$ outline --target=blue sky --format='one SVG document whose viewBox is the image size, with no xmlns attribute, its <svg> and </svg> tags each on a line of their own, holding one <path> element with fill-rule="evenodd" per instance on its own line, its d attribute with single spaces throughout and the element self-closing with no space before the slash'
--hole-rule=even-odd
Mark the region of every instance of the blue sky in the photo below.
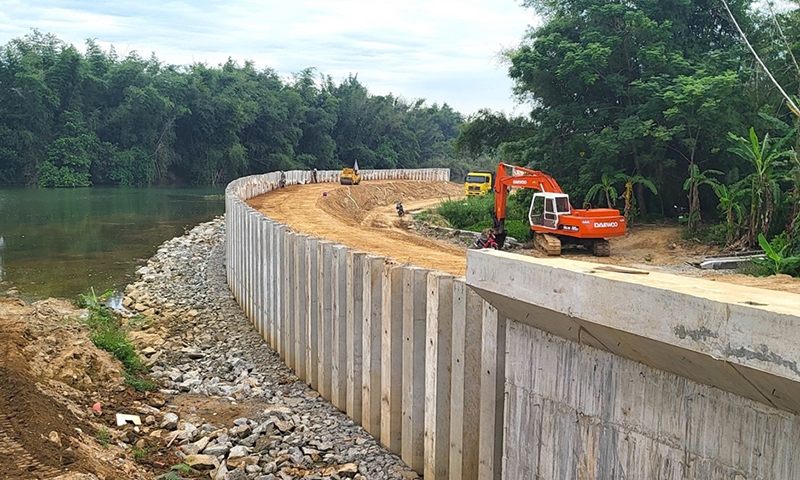
<svg viewBox="0 0 800 480">
<path fill-rule="evenodd" d="M 167 0 L 161 2 L 124 0 L 108 1 L 2 0 L 0 11 L 0 45 L 29 33 L 32 27 L 53 35 L 82 49 L 86 38 L 93 38 L 105 49 L 112 45 L 121 56 L 134 50 L 146 57 L 153 53 L 165 63 L 184 65 L 196 62 L 218 65 L 230 57 L 241 64 L 246 60 L 254 61 L 257 69 L 271 68 L 286 76 L 312 66 L 339 82 L 352 73 L 374 94 L 393 94 L 409 100 L 424 98 L 430 103 L 445 103 L 467 115 L 483 107 L 523 115 L 529 109 L 513 100 L 506 65 L 501 62 L 500 52 L 518 44 L 528 27 L 538 22 L 533 11 L 522 7 L 517 0 L 233 0 L 229 1 L 201 0 L 191 2 Z"/>
</svg>

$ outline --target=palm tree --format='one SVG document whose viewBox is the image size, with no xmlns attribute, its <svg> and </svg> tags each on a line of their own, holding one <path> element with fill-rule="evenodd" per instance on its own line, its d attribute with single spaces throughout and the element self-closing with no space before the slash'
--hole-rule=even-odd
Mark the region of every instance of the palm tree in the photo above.
<svg viewBox="0 0 800 480">
<path fill-rule="evenodd" d="M 615 181 L 624 181 L 624 190 L 621 197 L 624 198 L 625 203 L 624 208 L 624 215 L 627 223 L 630 224 L 631 220 L 631 211 L 635 201 L 633 197 L 633 190 L 635 185 L 642 185 L 650 190 L 655 195 L 659 194 L 655 186 L 652 181 L 643 176 L 638 174 L 634 175 L 630 175 L 623 173 L 619 173 L 614 176 Z"/>
<path fill-rule="evenodd" d="M 708 176 L 710 174 L 721 175 L 722 172 L 710 169 L 703 171 L 699 169 L 698 165 L 693 163 L 689 168 L 689 176 L 683 185 L 683 189 L 688 192 L 689 208 L 689 213 L 687 226 L 689 233 L 694 233 L 701 220 L 701 216 L 699 192 L 699 187 L 703 185 L 708 185 L 714 188 L 718 183 L 716 180 Z"/>
<path fill-rule="evenodd" d="M 729 246 L 736 241 L 744 218 L 744 210 L 743 201 L 747 193 L 742 182 L 738 182 L 729 186 L 717 183 L 712 183 L 711 186 L 718 198 L 719 202 L 717 207 L 720 213 L 724 215 L 726 223 L 726 246 Z"/>
<path fill-rule="evenodd" d="M 606 205 L 609 208 L 613 207 L 618 196 L 616 188 L 614 184 L 616 177 L 603 172 L 600 182 L 595 184 L 590 188 L 585 197 L 584 202 L 591 202 L 601 193 L 605 195 Z"/>
<path fill-rule="evenodd" d="M 765 134 L 764 139 L 760 143 L 753 127 L 751 127 L 749 140 L 735 135 L 729 132 L 728 137 L 735 145 L 728 150 L 748 161 L 753 168 L 753 172 L 744 179 L 749 183 L 750 201 L 748 245 L 756 245 L 758 232 L 768 236 L 776 204 L 780 200 L 781 189 L 778 183 L 779 175 L 778 168 L 784 165 L 783 158 L 790 156 L 792 152 L 782 147 L 790 139 L 794 132 L 790 133 L 773 143 L 770 142 L 769 134 Z"/>
</svg>

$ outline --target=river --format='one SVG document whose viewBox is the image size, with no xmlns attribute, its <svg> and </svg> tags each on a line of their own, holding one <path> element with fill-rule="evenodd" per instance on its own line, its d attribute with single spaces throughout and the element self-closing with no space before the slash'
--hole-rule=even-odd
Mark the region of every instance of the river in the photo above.
<svg viewBox="0 0 800 480">
<path fill-rule="evenodd" d="M 164 241 L 183 234 L 188 229 L 224 213 L 223 189 L 195 188 L 180 189 L 166 188 L 13 189 L 0 189 L 0 292 L 15 288 L 24 299 L 32 300 L 49 297 L 72 299 L 94 287 L 98 293 L 113 288 L 119 289 L 134 278 L 136 267 L 144 264 Z"/>
</svg>

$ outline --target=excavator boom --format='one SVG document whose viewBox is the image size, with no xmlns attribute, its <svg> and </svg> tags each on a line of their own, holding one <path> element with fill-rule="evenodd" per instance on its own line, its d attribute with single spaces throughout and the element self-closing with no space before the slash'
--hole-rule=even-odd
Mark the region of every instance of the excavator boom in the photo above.
<svg viewBox="0 0 800 480">
<path fill-rule="evenodd" d="M 535 233 L 535 243 L 549 255 L 559 255 L 562 243 L 584 245 L 599 256 L 607 256 L 610 250 L 607 238 L 622 236 L 626 231 L 625 219 L 618 210 L 605 208 L 574 209 L 569 200 L 555 179 L 541 171 L 500 163 L 497 168 L 494 214 L 495 231 L 501 245 L 506 236 L 505 221 L 508 196 L 512 188 L 528 188 L 540 191 L 533 196 L 529 216 L 531 228 Z"/>
</svg>

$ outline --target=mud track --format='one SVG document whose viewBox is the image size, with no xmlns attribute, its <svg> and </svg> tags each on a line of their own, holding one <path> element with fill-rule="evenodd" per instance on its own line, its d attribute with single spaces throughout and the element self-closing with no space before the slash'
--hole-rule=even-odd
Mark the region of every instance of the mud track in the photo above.
<svg viewBox="0 0 800 480">
<path fill-rule="evenodd" d="M 383 181 L 345 187 L 335 184 L 296 185 L 274 191 L 252 199 L 248 203 L 269 217 L 287 225 L 295 231 L 330 240 L 359 250 L 394 259 L 401 263 L 408 263 L 461 276 L 465 275 L 466 265 L 465 247 L 420 235 L 410 228 L 409 217 L 397 218 L 394 205 L 401 199 L 407 212 L 433 207 L 445 199 L 463 198 L 463 185 L 447 182 Z M 758 277 L 731 272 L 701 270 L 687 266 L 687 262 L 698 261 L 707 255 L 718 253 L 718 249 L 682 239 L 679 228 L 674 225 L 634 225 L 625 237 L 611 239 L 611 257 L 596 257 L 586 250 L 564 250 L 561 257 L 577 260 L 617 265 L 686 276 L 705 278 L 709 280 L 800 294 L 800 279 L 782 275 Z M 523 249 L 515 253 L 539 257 L 545 256 L 534 249 Z"/>
<path fill-rule="evenodd" d="M 463 185 L 446 182 L 386 181 L 364 183 L 357 186 L 341 186 L 333 184 L 296 185 L 273 191 L 250 200 L 249 204 L 269 217 L 289 226 L 295 231 L 334 241 L 358 250 L 393 259 L 401 263 L 408 263 L 457 275 L 465 275 L 466 267 L 465 248 L 418 235 L 410 227 L 409 217 L 398 218 L 395 208 L 396 201 L 402 201 L 406 212 L 433 207 L 445 200 L 463 197 Z"/>
</svg>

